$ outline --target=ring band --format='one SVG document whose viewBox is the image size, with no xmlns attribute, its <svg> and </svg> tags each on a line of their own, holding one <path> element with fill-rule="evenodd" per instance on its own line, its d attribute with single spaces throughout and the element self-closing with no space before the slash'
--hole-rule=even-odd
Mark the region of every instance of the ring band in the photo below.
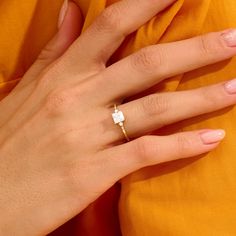
<svg viewBox="0 0 236 236">
<path fill-rule="evenodd" d="M 112 113 L 112 117 L 115 124 L 120 126 L 123 133 L 127 141 L 131 141 L 130 140 L 126 131 L 124 125 L 125 118 L 123 112 L 119 110 L 118 109 L 116 104 L 114 104 L 114 113 Z"/>
</svg>

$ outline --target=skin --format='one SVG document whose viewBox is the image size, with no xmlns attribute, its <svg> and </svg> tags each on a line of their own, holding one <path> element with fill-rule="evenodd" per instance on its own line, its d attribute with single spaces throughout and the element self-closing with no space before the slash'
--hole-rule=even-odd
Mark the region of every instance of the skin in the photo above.
<svg viewBox="0 0 236 236">
<path fill-rule="evenodd" d="M 147 135 L 152 131 L 167 125 L 192 117 L 234 105 L 236 101 L 236 94 L 228 92 L 229 84 L 223 83 L 188 91 L 153 94 L 124 104 L 123 100 L 151 87 L 169 77 L 229 58 L 236 54 L 236 48 L 227 45 L 221 31 L 178 42 L 152 46 L 143 49 L 107 67 L 106 63 L 128 34 L 134 31 L 160 11 L 174 2 L 170 0 L 151 0 L 147 1 L 125 0 L 114 4 L 106 9 L 80 37 L 77 23 L 80 16 L 79 10 L 74 3 L 69 3 L 67 13 L 58 33 L 49 43 L 12 93 L 0 102 L 0 110 L 5 112 L 0 116 L 0 206 L 1 213 L 0 226 L 0 235 L 46 235 L 86 208 L 117 181 L 140 168 L 182 158 L 186 158 L 208 152 L 216 148 L 224 136 L 224 131 L 200 130 L 163 136 Z M 119 127 L 114 125 L 111 115 L 114 103 L 121 104 L 117 107 L 123 111 L 127 119 L 125 125 L 131 141 L 126 143 Z"/>
</svg>

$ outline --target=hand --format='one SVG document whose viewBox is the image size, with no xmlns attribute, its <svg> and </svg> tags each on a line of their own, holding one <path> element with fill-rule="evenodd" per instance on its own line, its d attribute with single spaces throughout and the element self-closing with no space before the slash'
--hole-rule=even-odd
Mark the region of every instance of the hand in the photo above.
<svg viewBox="0 0 236 236">
<path fill-rule="evenodd" d="M 43 235 L 47 234 L 80 212 L 122 177 L 143 167 L 177 159 L 193 156 L 208 152 L 215 148 L 224 137 L 224 130 L 200 130 L 175 134 L 163 137 L 146 134 L 163 126 L 235 104 L 236 100 L 235 81 L 218 84 L 193 90 L 176 92 L 155 94 L 122 104 L 124 98 L 130 97 L 150 87 L 171 76 L 189 71 L 234 56 L 236 52 L 234 45 L 234 31 L 217 32 L 182 41 L 167 44 L 155 45 L 145 48 L 106 68 L 106 62 L 122 42 L 126 36 L 174 1 L 143 1 L 127 0 L 118 2 L 107 8 L 97 19 L 73 44 L 63 55 L 39 73 L 28 72 L 19 85 L 0 105 L 5 108 L 6 117 L 1 118 L 0 138 L 0 184 L 1 188 L 0 199 L 1 215 L 5 217 L 0 221 L 0 232 L 4 235 Z M 132 141 L 124 144 L 124 137 L 119 127 L 114 124 L 111 116 L 114 103 L 119 104 L 118 108 L 126 115 L 125 127 Z M 16 109 L 11 109 L 10 104 L 18 104 Z"/>
</svg>

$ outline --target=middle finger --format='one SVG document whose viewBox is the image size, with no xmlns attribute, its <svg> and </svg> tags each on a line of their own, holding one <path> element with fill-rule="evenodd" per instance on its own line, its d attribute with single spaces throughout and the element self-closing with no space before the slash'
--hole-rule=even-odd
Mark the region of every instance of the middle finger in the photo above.
<svg viewBox="0 0 236 236">
<path fill-rule="evenodd" d="M 183 73 L 230 58 L 236 54 L 236 30 L 229 30 L 227 31 L 210 33 L 206 35 L 172 43 L 163 44 L 147 47 L 134 54 L 133 54 L 110 66 L 98 75 L 97 79 L 103 92 L 101 98 L 102 102 L 112 104 L 118 100 L 118 101 L 136 94 L 149 88 L 169 77 Z"/>
</svg>

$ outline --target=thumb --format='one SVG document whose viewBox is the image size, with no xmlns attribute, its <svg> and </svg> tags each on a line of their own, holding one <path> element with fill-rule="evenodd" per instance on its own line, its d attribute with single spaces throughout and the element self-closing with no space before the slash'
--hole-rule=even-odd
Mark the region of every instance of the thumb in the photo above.
<svg viewBox="0 0 236 236">
<path fill-rule="evenodd" d="M 26 86 L 34 81 L 41 72 L 54 61 L 61 56 L 79 35 L 81 29 L 80 24 L 82 17 L 79 9 L 75 3 L 69 2 L 68 4 L 66 3 L 63 5 L 59 19 L 59 29 L 57 33 L 41 52 L 36 61 L 26 73 L 19 83 L 17 85 L 8 96 L 3 99 L 0 104 L 0 110 L 6 111 L 1 114 L 0 127 L 4 125 L 25 100 L 32 92 L 34 86 L 34 82 L 30 86 Z M 64 17 L 63 17 L 63 9 L 64 11 Z"/>
<path fill-rule="evenodd" d="M 49 42 L 41 52 L 35 62 L 26 73 L 23 78 L 17 86 L 18 88 L 26 85 L 32 81 L 36 77 L 48 66 L 54 61 L 62 55 L 80 34 L 81 28 L 80 22 L 82 17 L 78 6 L 74 3 L 67 0 L 65 0 L 60 13 L 58 23 L 58 27 L 59 29 L 57 33 Z"/>
</svg>

